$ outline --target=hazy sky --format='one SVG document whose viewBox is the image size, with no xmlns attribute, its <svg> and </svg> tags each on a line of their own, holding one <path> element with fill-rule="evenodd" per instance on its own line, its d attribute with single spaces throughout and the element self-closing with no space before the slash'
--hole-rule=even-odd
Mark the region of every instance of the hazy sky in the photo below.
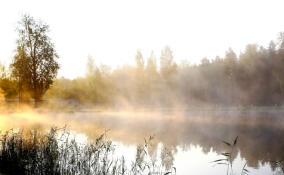
<svg viewBox="0 0 284 175">
<path fill-rule="evenodd" d="M 185 1 L 173 0 L 86 0 L 71 1 L 55 0 L 44 1 L 38 0 L 0 0 L 0 61 L 8 64 L 12 57 L 17 36 L 15 28 L 23 13 L 27 13 L 35 18 L 40 19 L 50 25 L 50 36 L 60 57 L 59 61 L 61 65 L 59 75 L 71 78 L 84 75 L 88 55 L 92 56 L 96 62 L 114 66 L 125 64 L 134 64 L 134 60 L 137 50 L 141 50 L 145 59 L 150 56 L 152 49 L 158 59 L 162 48 L 167 45 L 173 50 L 175 59 L 179 61 L 185 59 L 197 64 L 202 57 L 213 58 L 217 55 L 223 56 L 225 51 L 231 46 L 238 54 L 249 43 L 255 43 L 267 46 L 270 40 L 275 39 L 280 31 L 284 31 L 283 10 L 284 0 L 189 0 Z"/>
</svg>

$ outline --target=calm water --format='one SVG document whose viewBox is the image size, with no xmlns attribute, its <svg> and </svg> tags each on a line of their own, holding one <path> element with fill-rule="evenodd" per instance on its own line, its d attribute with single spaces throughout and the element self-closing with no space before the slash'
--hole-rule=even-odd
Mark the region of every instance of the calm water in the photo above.
<svg viewBox="0 0 284 175">
<path fill-rule="evenodd" d="M 158 112 L 141 111 L 133 112 L 93 112 L 89 111 L 64 113 L 50 112 L 24 112 L 18 113 L 0 114 L 0 130 L 6 130 L 12 128 L 47 127 L 56 126 L 61 127 L 65 125 L 69 128 L 77 133 L 81 133 L 91 140 L 95 138 L 100 134 L 106 131 L 107 137 L 115 142 L 117 155 L 124 155 L 129 162 L 135 159 L 136 145 L 143 144 L 145 138 L 153 135 L 153 151 L 156 157 L 160 158 L 162 154 L 167 154 L 167 160 L 161 160 L 169 166 L 177 167 L 177 174 L 206 174 L 215 175 L 226 174 L 226 166 L 222 165 L 215 165 L 211 162 L 217 159 L 223 158 L 220 153 L 228 151 L 228 147 L 221 140 L 232 142 L 237 135 L 239 137 L 236 148 L 233 155 L 233 167 L 235 175 L 239 173 L 246 162 L 251 175 L 257 175 L 278 174 L 277 169 L 273 168 L 269 162 L 284 159 L 284 116 L 284 111 L 280 110 L 259 110 L 251 111 L 245 110 L 241 111 L 237 110 L 193 110 L 180 112 L 180 111 L 159 110 Z"/>
</svg>

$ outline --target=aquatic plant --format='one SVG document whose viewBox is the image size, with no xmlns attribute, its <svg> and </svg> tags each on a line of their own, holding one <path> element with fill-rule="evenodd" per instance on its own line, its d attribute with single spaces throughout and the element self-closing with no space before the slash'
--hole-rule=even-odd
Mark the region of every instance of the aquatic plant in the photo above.
<svg viewBox="0 0 284 175">
<path fill-rule="evenodd" d="M 276 161 L 271 161 L 272 166 L 278 169 L 278 172 L 276 173 L 280 174 L 284 174 L 284 160 L 278 160 Z"/>
<path fill-rule="evenodd" d="M 223 158 L 215 160 L 211 163 L 216 163 L 213 165 L 225 165 L 227 166 L 226 170 L 226 174 L 229 175 L 233 175 L 233 154 L 235 150 L 238 139 L 238 136 L 237 136 L 232 143 L 222 140 L 222 144 L 223 142 L 229 149 L 229 151 L 221 153 L 221 155 Z M 246 162 L 242 169 L 240 175 L 248 175 L 249 171 L 246 167 L 247 166 Z"/>
<path fill-rule="evenodd" d="M 157 165 L 157 162 L 152 162 L 148 150 L 152 138 L 146 139 L 144 145 L 137 146 L 136 157 L 135 161 L 128 165 L 127 165 L 124 157 L 116 157 L 114 154 L 115 146 L 111 141 L 107 139 L 105 133 L 101 135 L 95 140 L 85 143 L 79 143 L 69 130 L 68 132 L 65 128 L 51 128 L 49 132 L 45 132 L 37 129 L 26 131 L 21 130 L 19 131 L 10 130 L 3 133 L 0 137 L 0 172 L 6 174 L 32 174 L 45 175 L 49 174 L 58 175 L 66 174 L 71 175 L 84 174 L 102 174 L 106 175 L 111 174 L 170 174 L 175 173 L 175 169 L 167 170 L 161 165 Z"/>
</svg>

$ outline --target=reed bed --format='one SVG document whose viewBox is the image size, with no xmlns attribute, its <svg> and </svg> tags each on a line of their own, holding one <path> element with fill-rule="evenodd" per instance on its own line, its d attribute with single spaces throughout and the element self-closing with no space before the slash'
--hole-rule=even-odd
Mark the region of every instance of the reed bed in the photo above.
<svg viewBox="0 0 284 175">
<path fill-rule="evenodd" d="M 64 127 L 60 129 L 56 128 L 52 128 L 48 131 L 44 131 L 39 129 L 34 129 L 26 131 L 20 130 L 16 131 L 12 129 L 4 132 L 0 132 L 0 175 L 87 175 L 147 175 L 165 175 L 176 174 L 176 167 L 170 167 L 162 161 L 157 161 L 156 158 L 150 157 L 153 150 L 152 145 L 153 136 L 145 139 L 144 144 L 136 146 L 136 154 L 132 162 L 127 161 L 124 156 L 119 157 L 115 155 L 116 144 L 106 138 L 106 133 L 102 134 L 94 140 L 81 143 L 77 141 L 74 135 Z M 227 175 L 233 175 L 233 155 L 236 151 L 236 145 L 238 141 L 237 136 L 232 143 L 225 141 L 221 141 L 229 148 L 228 152 L 221 153 L 222 158 L 212 161 L 213 165 L 225 165 Z M 278 169 L 280 174 L 284 173 L 283 159 L 279 161 L 272 161 L 271 164 Z M 241 171 L 240 175 L 250 175 L 246 162 Z M 166 159 L 164 154 L 161 154 L 162 158 Z"/>
<path fill-rule="evenodd" d="M 0 140 L 0 174 L 8 174 L 17 175 L 21 174 L 32 175 L 86 175 L 94 174 L 98 175 L 121 174 L 129 175 L 136 174 L 174 174 L 176 173 L 174 168 L 168 169 L 149 158 L 148 150 L 151 145 L 150 143 L 152 138 L 146 139 L 144 144 L 137 146 L 136 156 L 134 161 L 127 165 L 124 157 L 118 157 L 114 155 L 115 146 L 111 141 L 107 139 L 105 134 L 103 134 L 91 142 L 83 143 L 77 142 L 75 137 L 70 132 L 65 129 L 51 128 L 49 132 L 45 132 L 37 129 L 26 131 L 21 130 L 17 131 L 11 130 L 1 133 Z"/>
</svg>

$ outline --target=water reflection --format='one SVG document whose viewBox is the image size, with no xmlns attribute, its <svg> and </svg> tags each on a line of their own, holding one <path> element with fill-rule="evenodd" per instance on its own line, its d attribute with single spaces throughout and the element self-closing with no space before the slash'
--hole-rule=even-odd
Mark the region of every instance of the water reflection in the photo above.
<svg viewBox="0 0 284 175">
<path fill-rule="evenodd" d="M 284 121 L 283 117 L 284 111 L 276 110 L 268 111 L 204 111 L 170 112 L 158 112 L 114 113 L 110 112 L 106 113 L 81 112 L 69 113 L 36 113 L 32 112 L 15 114 L 1 114 L 0 118 L 1 122 L 0 126 L 2 130 L 17 127 L 39 127 L 62 126 L 65 124 L 74 131 L 86 134 L 90 139 L 95 138 L 104 131 L 111 130 L 107 133 L 109 138 L 127 145 L 138 145 L 144 142 L 143 138 L 154 136 L 155 139 L 151 142 L 151 146 L 148 151 L 153 160 L 157 159 L 158 144 L 162 143 L 161 153 L 160 157 L 164 166 L 169 168 L 172 167 L 179 147 L 184 153 L 193 146 L 201 148 L 203 154 L 209 154 L 212 152 L 220 153 L 226 151 L 227 147 L 222 142 L 222 140 L 232 141 L 237 135 L 239 139 L 237 147 L 240 159 L 245 159 L 249 167 L 258 168 L 276 160 L 282 160 L 284 156 Z M 233 158 L 237 160 L 237 152 Z"/>
</svg>

